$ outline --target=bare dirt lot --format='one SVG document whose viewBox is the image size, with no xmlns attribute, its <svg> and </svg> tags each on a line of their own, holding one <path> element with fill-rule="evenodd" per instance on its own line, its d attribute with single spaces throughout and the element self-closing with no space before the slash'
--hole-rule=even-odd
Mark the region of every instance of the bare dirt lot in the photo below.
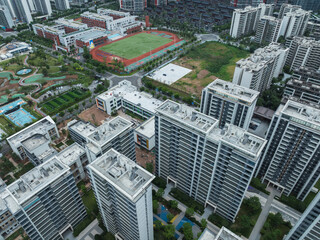
<svg viewBox="0 0 320 240">
<path fill-rule="evenodd" d="M 145 168 L 147 163 L 151 162 L 153 165 L 155 170 L 155 155 L 151 152 L 150 152 L 143 148 L 136 145 L 136 160 L 139 165 Z"/>
<path fill-rule="evenodd" d="M 90 108 L 82 112 L 77 116 L 84 121 L 88 121 L 97 126 L 100 126 L 105 119 L 109 117 L 110 117 L 107 113 L 97 108 L 96 105 L 95 105 Z"/>
</svg>

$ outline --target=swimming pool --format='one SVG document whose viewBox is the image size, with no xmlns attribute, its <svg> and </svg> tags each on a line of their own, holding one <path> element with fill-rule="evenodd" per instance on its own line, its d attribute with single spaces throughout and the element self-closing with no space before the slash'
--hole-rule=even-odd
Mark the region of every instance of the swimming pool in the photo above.
<svg viewBox="0 0 320 240">
<path fill-rule="evenodd" d="M 116 33 L 118 34 L 114 34 L 108 37 L 110 39 L 112 39 L 120 36 L 120 34 Z"/>
<path fill-rule="evenodd" d="M 177 229 L 178 231 L 182 228 L 183 224 L 188 222 L 189 224 L 190 222 L 191 226 L 195 225 L 192 221 L 185 217 L 182 218 L 182 219 L 176 227 L 176 231 Z"/>
<path fill-rule="evenodd" d="M 25 75 L 31 72 L 33 70 L 31 69 L 22 69 L 20 70 L 15 74 L 20 75 Z"/>
</svg>

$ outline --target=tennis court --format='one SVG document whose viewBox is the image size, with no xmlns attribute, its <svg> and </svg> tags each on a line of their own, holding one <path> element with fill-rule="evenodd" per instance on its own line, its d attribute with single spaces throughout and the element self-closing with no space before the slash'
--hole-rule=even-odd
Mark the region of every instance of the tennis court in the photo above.
<svg viewBox="0 0 320 240">
<path fill-rule="evenodd" d="M 17 126 L 22 127 L 26 124 L 29 123 L 30 123 L 36 118 L 24 109 L 21 108 L 11 113 L 6 115 L 7 118 Z"/>
</svg>

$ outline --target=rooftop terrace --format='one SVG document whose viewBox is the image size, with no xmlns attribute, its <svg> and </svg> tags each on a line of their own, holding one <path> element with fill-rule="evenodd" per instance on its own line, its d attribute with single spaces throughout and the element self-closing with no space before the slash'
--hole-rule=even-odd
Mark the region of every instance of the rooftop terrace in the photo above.
<svg viewBox="0 0 320 240">
<path fill-rule="evenodd" d="M 208 133 L 218 122 L 219 121 L 212 117 L 199 112 L 194 110 L 194 109 L 183 104 L 180 104 L 170 100 L 167 100 L 160 106 L 156 109 L 156 111 L 182 123 L 183 124 L 188 125 L 188 126 L 204 133 Z"/>
<path fill-rule="evenodd" d="M 85 150 L 77 143 L 73 143 L 73 144 L 63 150 L 56 155 L 57 158 L 63 163 L 69 166 L 73 164 L 81 155 L 85 154 Z"/>
<path fill-rule="evenodd" d="M 147 120 L 140 125 L 140 126 L 135 129 L 135 131 L 144 136 L 148 138 L 150 138 L 155 135 L 155 118 L 153 115 L 153 117 Z"/>
<path fill-rule="evenodd" d="M 38 134 L 43 135 L 47 134 L 48 130 L 54 127 L 55 127 L 55 122 L 50 118 L 52 117 L 48 116 L 44 118 L 27 127 L 15 134 L 10 137 L 7 138 L 7 141 L 16 146 L 20 145 L 21 142 L 34 135 Z"/>
<path fill-rule="evenodd" d="M 144 109 L 148 110 L 150 112 L 155 113 L 155 108 L 156 108 L 162 104 L 163 102 L 157 99 L 152 97 L 153 96 L 144 92 L 139 92 L 136 87 L 131 84 L 132 83 L 126 80 L 125 80 L 123 81 L 122 81 L 117 85 L 108 90 L 108 91 L 101 94 L 97 97 L 105 101 L 109 101 L 113 98 L 122 98 L 127 101 L 133 103 L 131 104 L 137 105 Z"/>
<path fill-rule="evenodd" d="M 315 106 L 319 106 L 315 104 L 314 108 L 312 104 L 306 105 L 308 104 L 304 104 L 290 100 L 289 99 L 285 105 L 280 105 L 276 112 L 276 114 L 280 114 L 281 113 L 286 115 L 290 117 L 291 118 L 290 120 L 302 125 L 312 128 L 318 131 L 320 131 L 320 110 Z"/>
<path fill-rule="evenodd" d="M 89 139 L 100 146 L 103 145 L 111 140 L 125 130 L 131 127 L 133 124 L 129 121 L 119 116 L 103 123 L 101 126 L 97 127 L 95 131 L 88 136 Z"/>
<path fill-rule="evenodd" d="M 88 167 L 98 174 L 117 189 L 128 198 L 132 201 L 135 201 L 140 194 L 143 193 L 147 186 L 151 183 L 154 178 L 154 176 L 131 160 L 113 149 L 111 149 L 91 163 Z"/>
<path fill-rule="evenodd" d="M 266 140 L 250 133 L 247 131 L 241 128 L 234 125 L 228 124 L 227 123 L 223 129 L 221 129 L 217 126 L 214 127 L 210 132 L 208 136 L 210 138 L 216 141 L 222 141 L 234 147 L 239 149 L 241 151 L 245 151 L 255 156 L 256 157 L 260 156 L 260 154 L 264 147 L 267 142 Z"/>
<path fill-rule="evenodd" d="M 234 100 L 241 100 L 246 102 L 249 104 L 253 103 L 257 98 L 259 94 L 259 92 L 254 90 L 237 85 L 220 79 L 217 79 L 211 83 L 207 86 L 207 88 L 213 90 L 215 94 L 222 96 L 224 98 L 226 98 Z"/>
<path fill-rule="evenodd" d="M 20 177 L 20 178 L 13 183 L 7 187 L 7 189 L 13 197 L 17 203 L 21 204 L 25 202 L 44 188 L 69 171 L 69 167 L 63 164 L 62 164 L 58 159 L 54 158 L 36 167 Z"/>
</svg>

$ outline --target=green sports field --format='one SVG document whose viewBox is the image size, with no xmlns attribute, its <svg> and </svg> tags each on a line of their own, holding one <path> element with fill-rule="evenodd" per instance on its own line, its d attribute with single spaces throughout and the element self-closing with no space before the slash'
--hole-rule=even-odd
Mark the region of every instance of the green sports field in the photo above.
<svg viewBox="0 0 320 240">
<path fill-rule="evenodd" d="M 98 49 L 115 55 L 126 59 L 132 59 L 144 54 L 152 50 L 162 46 L 172 41 L 172 39 L 169 39 L 155 35 L 145 33 L 142 33 L 135 35 L 104 46 Z"/>
</svg>

